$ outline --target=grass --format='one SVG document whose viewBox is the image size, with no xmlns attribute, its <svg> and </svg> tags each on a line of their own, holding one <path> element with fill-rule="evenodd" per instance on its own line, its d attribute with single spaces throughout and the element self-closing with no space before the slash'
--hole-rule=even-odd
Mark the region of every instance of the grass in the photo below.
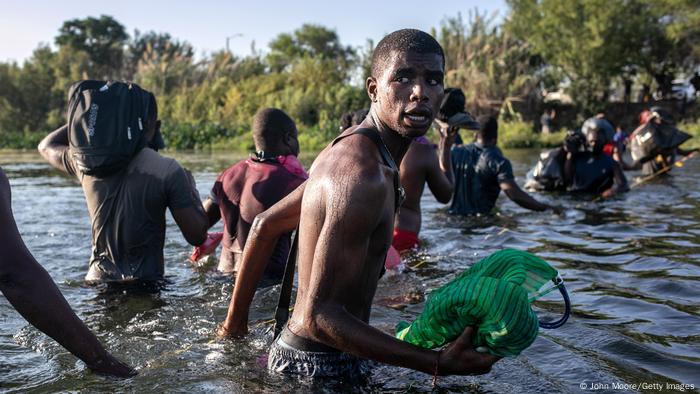
<svg viewBox="0 0 700 394">
<path fill-rule="evenodd" d="M 564 131 L 548 134 L 535 133 L 531 124 L 521 121 L 511 121 L 509 122 L 501 122 L 499 125 L 499 146 L 509 149 L 516 148 L 547 148 L 560 146 L 563 143 L 566 132 Z"/>
</svg>

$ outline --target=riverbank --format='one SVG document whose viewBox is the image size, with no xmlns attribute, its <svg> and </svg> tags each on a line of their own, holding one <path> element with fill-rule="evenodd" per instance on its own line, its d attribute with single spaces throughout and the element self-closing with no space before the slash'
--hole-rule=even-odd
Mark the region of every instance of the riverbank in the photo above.
<svg viewBox="0 0 700 394">
<path fill-rule="evenodd" d="M 246 153 L 254 150 L 253 140 L 249 132 L 241 133 L 226 130 L 213 125 L 207 125 L 200 127 L 180 125 L 170 127 L 164 126 L 164 137 L 169 150 L 180 151 L 232 151 L 240 153 Z M 535 132 L 531 123 L 520 121 L 501 122 L 499 126 L 499 146 L 506 149 L 517 148 L 548 148 L 560 146 L 564 139 L 566 132 L 562 131 L 556 133 L 544 134 Z M 34 150 L 44 136 L 42 133 L 24 132 L 2 133 L 0 137 L 0 151 L 4 149 L 19 150 Z M 302 152 L 321 151 L 338 133 L 314 128 L 300 130 L 299 137 L 300 148 Z M 685 122 L 678 124 L 679 128 L 694 137 L 682 146 L 687 149 L 700 147 L 700 120 L 693 122 Z M 460 133 L 465 141 L 469 141 L 471 132 L 465 130 Z M 438 139 L 433 133 L 429 132 L 428 139 Z"/>
</svg>

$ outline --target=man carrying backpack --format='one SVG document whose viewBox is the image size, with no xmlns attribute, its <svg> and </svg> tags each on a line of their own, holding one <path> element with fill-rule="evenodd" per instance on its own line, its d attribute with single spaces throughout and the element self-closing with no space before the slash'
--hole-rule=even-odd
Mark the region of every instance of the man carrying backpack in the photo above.
<svg viewBox="0 0 700 394">
<path fill-rule="evenodd" d="M 68 123 L 45 137 L 38 146 L 39 153 L 55 168 L 75 176 L 80 180 L 86 199 L 92 226 L 92 251 L 86 280 L 116 282 L 139 280 L 156 282 L 164 277 L 165 208 L 169 208 L 185 239 L 192 245 L 200 245 L 205 241 L 207 233 L 207 221 L 192 175 L 174 160 L 160 155 L 156 151 L 163 146 L 155 96 L 137 85 L 125 82 L 81 81 L 70 87 L 67 117 Z"/>
</svg>

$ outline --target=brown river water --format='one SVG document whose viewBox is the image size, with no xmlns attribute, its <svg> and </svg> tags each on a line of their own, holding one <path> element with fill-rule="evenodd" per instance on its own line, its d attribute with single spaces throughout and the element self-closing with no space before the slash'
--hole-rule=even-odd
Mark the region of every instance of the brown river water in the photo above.
<svg viewBox="0 0 700 394">
<path fill-rule="evenodd" d="M 80 361 L 22 319 L 0 295 L 0 392 L 226 392 L 467 392 L 511 393 L 536 392 L 697 392 L 700 381 L 700 159 L 690 159 L 670 177 L 645 184 L 620 197 L 605 201 L 551 194 L 537 194 L 537 198 L 566 207 L 563 216 L 526 211 L 502 196 L 497 205 L 499 215 L 488 218 L 453 218 L 427 191 L 423 198 L 423 249 L 409 260 L 406 272 L 386 276 L 379 283 L 371 323 L 389 333 L 399 320 L 411 320 L 423 309 L 422 297 L 490 253 L 505 248 L 525 249 L 549 261 L 564 277 L 573 303 L 573 315 L 562 329 L 542 330 L 533 345 L 517 357 L 500 360 L 488 375 L 442 378 L 434 389 L 429 375 L 390 366 L 377 366 L 368 382 L 345 381 L 313 383 L 271 374 L 261 365 L 272 335 L 265 321 L 273 316 L 279 286 L 258 291 L 251 315 L 251 334 L 243 340 L 216 341 L 213 334 L 216 324 L 224 318 L 232 289 L 231 278 L 216 274 L 214 261 L 195 269 L 186 260 L 191 250 L 169 216 L 165 249 L 167 286 L 158 293 L 111 291 L 82 284 L 90 251 L 90 225 L 82 190 L 76 181 L 53 170 L 34 153 L 0 152 L 0 164 L 11 180 L 15 218 L 28 247 L 53 278 L 73 308 L 110 350 L 140 371 L 138 376 L 124 381 L 91 374 Z M 175 157 L 192 170 L 202 197 L 206 196 L 217 174 L 241 157 L 204 153 L 176 153 Z M 535 150 L 505 151 L 512 161 L 519 184 L 536 159 Z M 554 292 L 534 304 L 539 315 L 556 319 L 563 304 Z"/>
</svg>

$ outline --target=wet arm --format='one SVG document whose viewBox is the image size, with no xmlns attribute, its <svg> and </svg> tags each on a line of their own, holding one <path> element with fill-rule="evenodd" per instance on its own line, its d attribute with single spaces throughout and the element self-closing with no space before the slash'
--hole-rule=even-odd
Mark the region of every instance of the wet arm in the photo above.
<svg viewBox="0 0 700 394">
<path fill-rule="evenodd" d="M 9 185 L 0 170 L 0 242 L 3 246 L 3 253 L 0 253 L 0 290 L 16 310 L 31 324 L 55 340 L 74 355 L 84 361 L 88 367 L 98 372 L 124 377 L 134 375 L 135 371 L 112 356 L 105 350 L 98 340 L 76 315 L 72 310 L 49 275 L 34 258 L 26 247 L 20 236 L 10 209 Z"/>
<path fill-rule="evenodd" d="M 208 227 L 210 228 L 216 224 L 221 219 L 221 215 L 219 205 L 212 200 L 211 198 L 207 198 L 203 204 L 204 210 L 208 220 Z"/>
<path fill-rule="evenodd" d="M 564 185 L 568 187 L 572 185 L 575 171 L 574 166 L 574 154 L 571 152 L 565 150 L 565 157 L 563 175 Z"/>
<path fill-rule="evenodd" d="M 437 160 L 434 159 L 434 153 L 430 155 L 431 159 L 428 168 L 426 180 L 432 193 L 439 202 L 445 204 L 451 200 L 454 188 L 454 178 L 451 160 L 451 149 L 456 134 L 452 134 L 447 136 L 441 134 Z"/>
<path fill-rule="evenodd" d="M 510 199 L 522 207 L 530 210 L 539 211 L 543 211 L 551 207 L 549 205 L 541 203 L 520 188 L 513 178 L 500 183 L 499 185 L 501 189 L 508 197 Z"/>
<path fill-rule="evenodd" d="M 467 349 L 458 353 L 464 358 L 459 362 L 443 359 L 439 352 L 418 347 L 399 340 L 373 327 L 349 313 L 345 306 L 353 302 L 350 298 L 357 297 L 357 290 L 365 288 L 366 262 L 370 240 L 377 228 L 382 212 L 384 190 L 365 186 L 355 188 L 351 196 L 339 196 L 326 203 L 323 224 L 314 254 L 313 266 L 305 300 L 297 301 L 306 303 L 302 320 L 305 332 L 310 334 L 313 339 L 357 356 L 389 364 L 405 367 L 432 374 L 440 357 L 440 374 L 465 373 L 486 373 L 495 359 L 479 355 Z M 308 205 L 316 205 L 319 201 L 311 201 Z"/>
<path fill-rule="evenodd" d="M 187 242 L 194 246 L 200 245 L 206 241 L 209 224 L 209 220 L 200 199 L 193 176 L 188 170 L 180 168 L 173 173 L 173 177 L 167 182 L 168 188 L 168 197 L 172 215 Z"/>
<path fill-rule="evenodd" d="M 279 238 L 284 234 L 291 232 L 298 226 L 300 216 L 302 199 L 306 183 L 303 183 L 294 191 L 264 212 L 256 216 L 251 227 L 242 255 L 227 315 L 219 330 L 218 335 L 223 337 L 232 336 L 241 336 L 246 334 L 250 306 L 259 282 L 262 277 Z"/>
<path fill-rule="evenodd" d="M 38 150 L 42 157 L 49 162 L 50 165 L 63 172 L 68 172 L 63 161 L 64 153 L 69 148 L 68 135 L 68 126 L 64 125 L 46 136 L 40 143 L 38 146 Z"/>
<path fill-rule="evenodd" d="M 627 180 L 620 165 L 617 163 L 615 163 L 613 169 L 613 177 L 614 183 L 612 187 L 606 190 L 602 193 L 602 197 L 610 197 L 616 194 L 626 192 L 630 190 Z"/>
</svg>

